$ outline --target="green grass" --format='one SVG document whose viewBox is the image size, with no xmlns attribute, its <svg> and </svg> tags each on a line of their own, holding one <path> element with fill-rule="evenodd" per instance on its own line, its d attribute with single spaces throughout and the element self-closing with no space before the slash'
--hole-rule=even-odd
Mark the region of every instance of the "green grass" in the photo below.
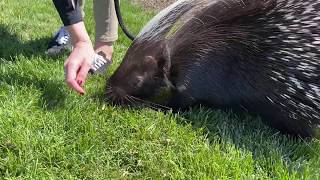
<svg viewBox="0 0 320 180">
<path fill-rule="evenodd" d="M 103 101 L 103 93 L 105 82 L 119 64 L 130 42 L 122 33 L 116 47 L 113 65 L 105 76 L 90 77 L 86 86 L 88 95 L 80 97 L 65 86 L 63 78 L 63 63 L 66 56 L 51 58 L 43 55 L 51 35 L 62 24 L 50 0 L 0 0 L 0 179 L 138 179 L 266 179 L 320 179 L 320 142 L 316 140 L 311 141 L 293 140 L 264 125 L 256 118 L 202 108 L 192 110 L 183 114 L 177 114 L 158 112 L 147 108 L 134 110 L 111 106 Z M 130 5 L 124 1 L 122 5 L 125 19 L 130 29 L 136 33 L 152 15 Z M 86 13 L 86 24 L 91 37 L 94 37 L 94 22 L 92 18 L 91 1 L 87 0 Z"/>
</svg>

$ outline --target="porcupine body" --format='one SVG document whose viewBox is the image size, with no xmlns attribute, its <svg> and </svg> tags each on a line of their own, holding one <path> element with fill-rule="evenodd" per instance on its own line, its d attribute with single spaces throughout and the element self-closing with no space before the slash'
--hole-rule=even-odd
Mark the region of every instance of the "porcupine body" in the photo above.
<svg viewBox="0 0 320 180">
<path fill-rule="evenodd" d="M 182 0 L 163 11 L 150 22 L 140 34 L 129 49 L 124 61 L 115 74 L 120 73 L 121 69 L 128 69 L 128 62 L 134 59 L 140 59 L 144 56 L 158 54 L 153 51 L 165 51 L 166 57 L 158 58 L 158 64 L 170 64 L 164 72 L 166 79 L 174 86 L 172 98 L 169 105 L 175 108 L 184 108 L 193 104 L 202 103 L 218 108 L 239 108 L 252 113 L 260 115 L 266 122 L 287 133 L 304 137 L 319 136 L 320 112 L 320 1 L 315 0 Z"/>
</svg>

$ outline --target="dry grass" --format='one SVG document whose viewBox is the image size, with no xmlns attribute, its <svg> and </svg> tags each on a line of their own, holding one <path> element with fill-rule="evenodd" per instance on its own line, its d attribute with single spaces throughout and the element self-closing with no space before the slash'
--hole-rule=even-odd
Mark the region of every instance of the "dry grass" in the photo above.
<svg viewBox="0 0 320 180">
<path fill-rule="evenodd" d="M 143 9 L 150 10 L 154 10 L 158 11 L 166 7 L 175 1 L 176 0 L 129 0 L 135 4 L 138 4 L 145 8 Z"/>
</svg>

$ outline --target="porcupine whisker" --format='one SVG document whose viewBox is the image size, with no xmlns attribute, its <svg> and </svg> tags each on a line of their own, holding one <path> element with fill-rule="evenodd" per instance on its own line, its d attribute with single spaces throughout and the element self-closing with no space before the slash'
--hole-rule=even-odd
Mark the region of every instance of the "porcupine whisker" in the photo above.
<svg viewBox="0 0 320 180">
<path fill-rule="evenodd" d="M 107 86 L 106 89 L 107 91 L 111 91 L 113 89 L 109 86 Z"/>
<path fill-rule="evenodd" d="M 139 101 L 143 103 L 147 103 L 145 104 L 150 105 L 155 108 L 159 108 L 169 110 L 172 108 L 159 104 L 155 103 L 141 99 L 133 96 L 131 96 L 134 100 Z"/>
<path fill-rule="evenodd" d="M 104 93 L 107 95 L 111 95 L 112 94 L 112 90 L 108 90 Z"/>
<path fill-rule="evenodd" d="M 112 93 L 110 97 L 111 101 L 117 102 L 118 100 L 118 98 L 113 94 Z"/>
<path fill-rule="evenodd" d="M 119 104 L 123 105 L 124 104 L 123 101 L 123 97 L 121 97 L 117 100 L 119 100 Z"/>
<path fill-rule="evenodd" d="M 109 98 L 114 94 L 110 91 L 106 91 L 108 92 L 105 92 L 105 95 Z"/>
<path fill-rule="evenodd" d="M 113 92 L 112 88 L 108 86 L 106 89 L 105 95 L 106 94 L 107 95 L 112 93 Z"/>
<path fill-rule="evenodd" d="M 150 108 L 153 109 L 159 109 L 151 104 L 147 103 L 144 101 L 143 101 L 140 99 L 133 96 L 130 96 L 131 100 L 136 103 L 138 103 L 139 106 L 141 106 L 145 105 Z"/>
<path fill-rule="evenodd" d="M 128 95 L 127 94 L 124 98 L 129 105 L 132 105 L 133 104 L 131 99 L 130 99 Z"/>
<path fill-rule="evenodd" d="M 132 98 L 133 97 L 128 95 L 127 97 L 129 101 L 133 104 L 137 102 Z"/>
</svg>

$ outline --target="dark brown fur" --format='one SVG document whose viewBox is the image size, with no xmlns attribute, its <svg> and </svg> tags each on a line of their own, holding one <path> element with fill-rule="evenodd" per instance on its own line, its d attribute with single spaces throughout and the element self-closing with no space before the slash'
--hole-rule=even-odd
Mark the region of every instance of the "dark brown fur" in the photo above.
<svg viewBox="0 0 320 180">
<path fill-rule="evenodd" d="M 168 105 L 173 108 L 185 108 L 194 104 L 202 103 L 217 108 L 238 108 L 252 113 L 261 115 L 265 121 L 284 132 L 304 137 L 316 136 L 319 128 L 320 106 L 320 81 L 320 47 L 315 42 L 315 36 L 319 33 L 320 26 L 307 26 L 303 30 L 303 21 L 300 28 L 292 28 L 299 20 L 308 17 L 316 19 L 320 4 L 315 0 L 304 1 L 300 0 L 233 0 L 201 1 L 199 6 L 199 1 L 190 0 L 191 3 L 179 7 L 177 12 L 164 16 L 150 33 L 144 33 L 133 42 L 120 66 L 109 80 L 107 88 L 107 96 L 113 100 L 121 103 L 130 102 L 137 98 L 144 99 L 156 94 L 160 88 L 166 87 L 173 93 Z M 303 11 L 313 5 L 318 7 L 317 11 L 306 14 L 294 12 L 299 10 Z M 184 24 L 171 34 L 172 29 L 181 18 Z M 168 19 L 172 25 L 160 24 Z M 301 63 L 307 64 L 305 69 L 301 67 Z M 318 19 L 313 23 L 319 23 Z"/>
</svg>

